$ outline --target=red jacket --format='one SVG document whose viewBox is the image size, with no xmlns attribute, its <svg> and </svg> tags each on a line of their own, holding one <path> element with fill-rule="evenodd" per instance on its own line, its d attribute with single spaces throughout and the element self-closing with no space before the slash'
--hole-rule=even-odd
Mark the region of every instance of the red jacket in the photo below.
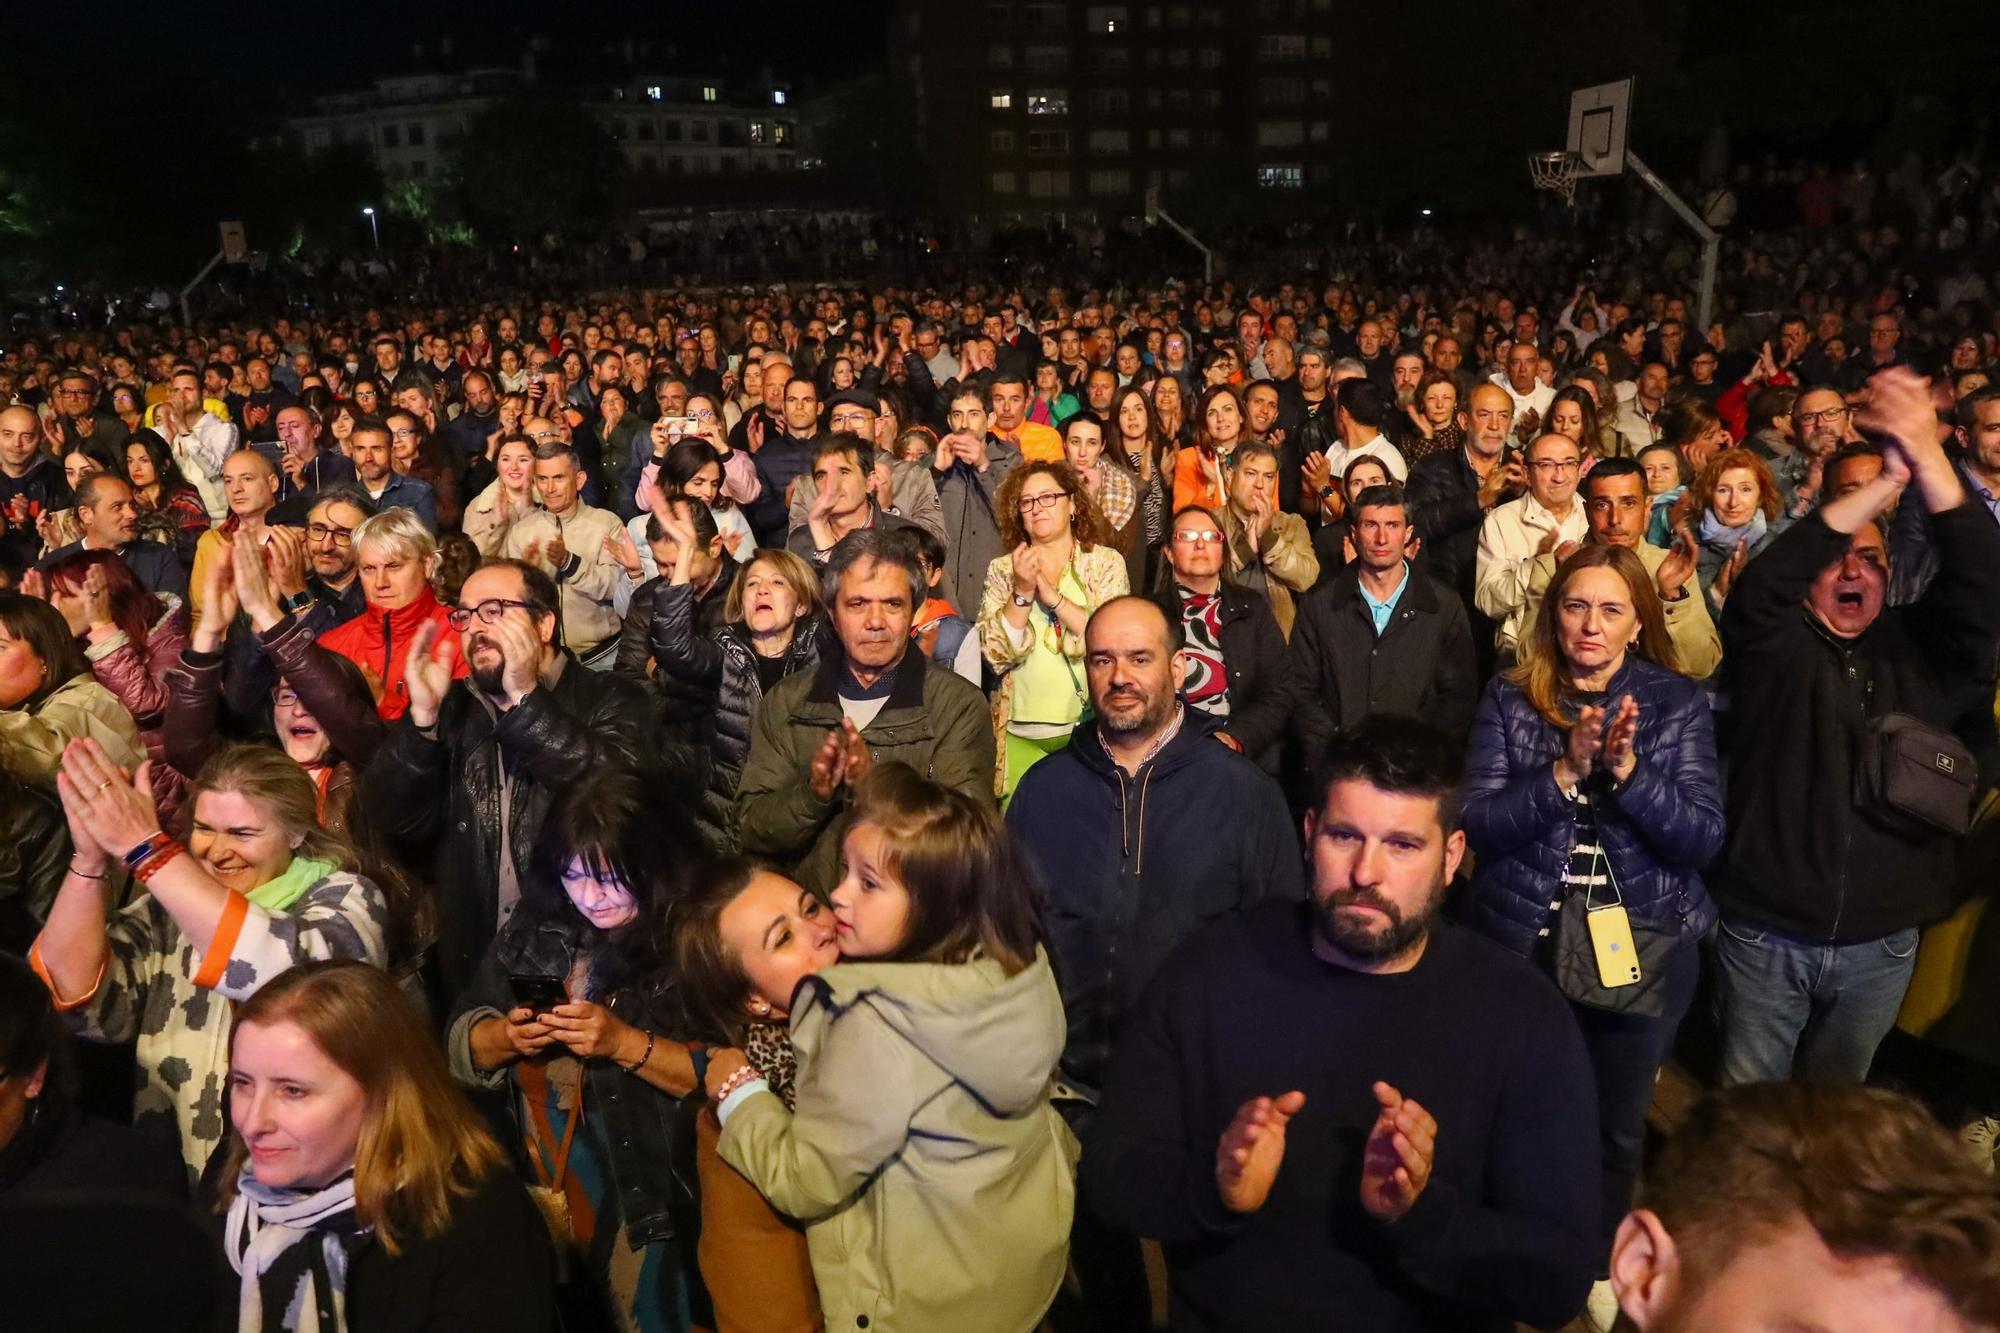
<svg viewBox="0 0 2000 1333">
<path fill-rule="evenodd" d="M 1776 375 L 1760 384 L 1747 379 L 1740 381 L 1717 397 L 1715 407 L 1735 443 L 1742 444 L 1749 434 L 1747 426 L 1749 398 L 1761 387 L 1788 387 L 1796 382 L 1788 372 L 1780 370 Z"/>
<path fill-rule="evenodd" d="M 384 612 L 370 605 L 362 614 L 324 633 L 318 641 L 325 647 L 359 664 L 377 691 L 379 713 L 385 722 L 399 719 L 410 705 L 405 670 L 409 648 L 419 627 L 426 621 L 436 622 L 453 655 L 453 679 L 466 677 L 468 667 L 457 649 L 457 636 L 447 622 L 447 610 L 426 587 L 415 601 L 400 609 Z"/>
</svg>

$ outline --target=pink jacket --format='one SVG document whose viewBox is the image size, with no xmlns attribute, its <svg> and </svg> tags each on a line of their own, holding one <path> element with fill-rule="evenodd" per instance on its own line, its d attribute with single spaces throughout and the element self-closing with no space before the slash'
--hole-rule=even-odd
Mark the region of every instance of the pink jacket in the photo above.
<svg viewBox="0 0 2000 1333">
<path fill-rule="evenodd" d="M 740 505 L 747 505 L 755 501 L 761 493 L 761 482 L 756 472 L 754 462 L 747 451 L 734 449 L 723 462 L 722 493 Z M 650 513 L 658 498 L 657 479 L 660 466 L 649 459 L 644 466 L 637 486 L 635 499 L 640 513 Z"/>
<path fill-rule="evenodd" d="M 164 821 L 169 820 L 185 796 L 186 778 L 165 762 L 163 726 L 169 696 L 162 679 L 167 668 L 179 662 L 189 640 L 188 620 L 179 598 L 169 594 L 157 594 L 166 609 L 149 630 L 143 653 L 121 629 L 87 643 L 85 654 L 97 682 L 116 697 L 132 715 L 148 755 L 153 762 L 152 777 L 156 808 Z"/>
</svg>

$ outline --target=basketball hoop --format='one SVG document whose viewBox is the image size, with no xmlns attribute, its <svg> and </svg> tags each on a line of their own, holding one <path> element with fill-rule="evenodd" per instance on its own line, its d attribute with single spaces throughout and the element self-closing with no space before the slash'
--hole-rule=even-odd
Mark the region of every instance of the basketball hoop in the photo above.
<svg viewBox="0 0 2000 1333">
<path fill-rule="evenodd" d="M 1578 154 L 1566 151 L 1551 151 L 1529 155 L 1529 163 L 1532 182 L 1535 188 L 1559 193 L 1566 205 L 1573 206 L 1574 196 L 1581 160 Z"/>
</svg>

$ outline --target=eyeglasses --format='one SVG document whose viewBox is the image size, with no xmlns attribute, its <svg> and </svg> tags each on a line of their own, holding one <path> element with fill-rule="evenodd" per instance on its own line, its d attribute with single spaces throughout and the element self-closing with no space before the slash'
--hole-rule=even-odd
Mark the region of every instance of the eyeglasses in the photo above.
<svg viewBox="0 0 2000 1333">
<path fill-rule="evenodd" d="M 1830 424 L 1847 415 L 1850 409 L 1844 406 L 1815 412 L 1798 413 L 1797 422 L 1802 426 L 1810 427 L 1817 422 L 1824 420 Z"/>
<path fill-rule="evenodd" d="M 1190 529 L 1176 531 L 1173 535 L 1174 542 L 1186 544 L 1217 544 L 1222 540 L 1222 533 L 1212 529 Z"/>
<path fill-rule="evenodd" d="M 331 540 L 335 546 L 347 546 L 352 544 L 353 530 L 318 522 L 308 524 L 306 530 L 309 540 L 317 543 Z"/>
<path fill-rule="evenodd" d="M 1069 498 L 1066 492 L 1059 491 L 1021 497 L 1018 508 L 1023 515 L 1049 509 L 1057 502 Z"/>
<path fill-rule="evenodd" d="M 271 689 L 271 698 L 274 705 L 278 707 L 289 708 L 297 707 L 299 703 L 299 697 L 295 691 L 289 687 L 281 685 Z"/>
<path fill-rule="evenodd" d="M 476 615 L 483 624 L 498 624 L 509 609 L 517 608 L 533 612 L 539 609 L 534 602 L 495 598 L 485 600 L 470 608 L 454 608 L 447 613 L 448 622 L 454 630 L 464 630 Z"/>
<path fill-rule="evenodd" d="M 1531 462 L 1529 466 L 1535 470 L 1545 472 L 1559 472 L 1574 471 L 1580 468 L 1582 462 L 1578 459 L 1561 460 L 1557 459 L 1542 459 Z"/>
</svg>

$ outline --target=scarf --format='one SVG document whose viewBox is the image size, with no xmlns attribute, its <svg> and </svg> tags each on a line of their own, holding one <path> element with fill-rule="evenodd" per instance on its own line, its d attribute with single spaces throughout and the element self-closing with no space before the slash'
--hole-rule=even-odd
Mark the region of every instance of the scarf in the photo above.
<svg viewBox="0 0 2000 1333">
<path fill-rule="evenodd" d="M 796 1051 L 791 1042 L 788 1023 L 769 1022 L 750 1024 L 743 1047 L 747 1061 L 763 1074 L 771 1090 L 779 1095 L 789 1109 L 795 1109 L 797 1065 Z"/>
<path fill-rule="evenodd" d="M 224 1235 L 226 1258 L 241 1278 L 237 1333 L 344 1333 L 348 1260 L 346 1239 L 354 1230 L 354 1184 L 351 1170 L 316 1192 L 262 1186 L 247 1166 L 237 1181 L 237 1194 L 228 1212 Z"/>
<path fill-rule="evenodd" d="M 270 912 L 281 912 L 287 910 L 312 887 L 332 874 L 337 867 L 332 862 L 295 856 L 283 873 L 245 894 L 249 902 Z"/>
<path fill-rule="evenodd" d="M 1762 509 L 1757 510 L 1749 524 L 1733 527 L 1723 524 L 1711 507 L 1703 511 L 1700 533 L 1701 541 L 1706 545 L 1725 547 L 1732 553 L 1739 542 L 1748 536 L 1751 551 L 1755 551 L 1766 535 L 1768 523 Z"/>
</svg>

